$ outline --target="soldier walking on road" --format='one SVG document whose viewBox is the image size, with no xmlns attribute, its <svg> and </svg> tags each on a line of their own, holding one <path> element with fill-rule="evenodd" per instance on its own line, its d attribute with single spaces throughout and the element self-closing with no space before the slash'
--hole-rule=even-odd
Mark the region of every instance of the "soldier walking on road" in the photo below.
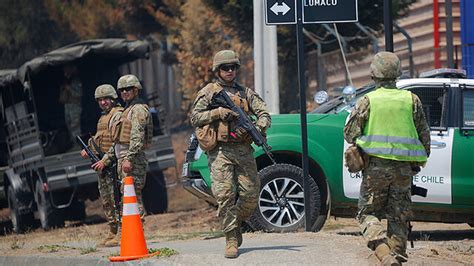
<svg viewBox="0 0 474 266">
<path fill-rule="evenodd" d="M 110 159 L 111 155 L 106 153 L 108 153 L 113 144 L 111 130 L 114 123 L 119 120 L 123 109 L 117 102 L 118 97 L 116 92 L 112 85 L 106 84 L 97 87 L 94 95 L 97 102 L 102 111 L 102 115 L 99 119 L 97 126 L 97 131 L 93 138 L 98 147 L 104 155 L 102 159 L 102 163 L 95 164 L 91 167 L 98 171 L 98 186 L 103 208 L 108 222 L 110 231 L 107 236 L 100 244 L 104 246 L 116 246 L 119 244 L 112 241 L 116 236 L 119 225 L 119 216 L 115 208 L 113 184 L 113 177 L 108 175 L 102 171 L 105 166 L 110 166 L 114 163 Z M 86 151 L 82 150 L 80 155 L 84 158 L 88 158 Z M 90 149 L 94 151 L 95 147 L 90 140 L 88 145 Z M 116 172 L 116 169 L 111 170 Z"/>
<path fill-rule="evenodd" d="M 376 84 L 376 90 L 369 93 L 360 99 L 352 112 L 344 129 L 344 137 L 346 141 L 360 147 L 366 155 L 366 167 L 362 170 L 363 178 L 360 190 L 357 218 L 359 222 L 364 239 L 368 242 L 368 247 L 373 250 L 383 265 L 399 265 L 408 259 L 406 251 L 408 232 L 408 223 L 412 215 L 411 210 L 411 188 L 412 176 L 420 172 L 420 166 L 424 166 L 430 153 L 430 133 L 420 99 L 414 94 L 408 91 L 396 89 L 396 79 L 401 75 L 401 64 L 399 59 L 395 54 L 388 52 L 381 52 L 376 54 L 370 66 L 372 78 Z M 387 230 L 380 220 L 385 218 L 388 222 Z"/>
<path fill-rule="evenodd" d="M 271 119 L 264 102 L 254 91 L 239 84 L 235 81 L 237 72 L 240 66 L 240 62 L 236 52 L 229 50 L 219 51 L 214 57 L 212 69 L 216 77 L 215 82 L 210 83 L 200 90 L 194 102 L 190 120 L 194 128 L 200 128 L 211 125 L 217 133 L 215 147 L 207 151 L 209 168 L 211 172 L 212 184 L 212 191 L 219 205 L 218 214 L 226 239 L 225 258 L 234 258 L 238 257 L 238 247 L 242 244 L 241 222 L 246 220 L 256 207 L 260 186 L 260 182 L 257 175 L 257 169 L 251 145 L 252 140 L 243 128 L 235 128 L 235 121 L 238 117 L 238 114 L 224 107 L 212 108 L 211 102 L 214 95 L 223 90 L 229 95 L 233 102 L 248 114 L 254 114 L 257 118 L 255 125 L 262 134 L 270 127 Z"/>
</svg>

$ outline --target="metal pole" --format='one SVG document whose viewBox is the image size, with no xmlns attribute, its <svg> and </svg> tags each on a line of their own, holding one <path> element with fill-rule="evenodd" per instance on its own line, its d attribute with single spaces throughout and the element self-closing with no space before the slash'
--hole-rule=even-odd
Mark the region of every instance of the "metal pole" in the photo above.
<svg viewBox="0 0 474 266">
<path fill-rule="evenodd" d="M 264 3 L 260 0 L 253 0 L 254 16 L 254 86 L 255 90 L 266 102 L 269 112 L 273 114 L 277 114 L 280 113 L 279 104 L 279 89 L 278 66 L 277 43 L 277 26 L 268 26 L 264 25 Z"/>
<path fill-rule="evenodd" d="M 407 41 L 408 50 L 409 60 L 410 77 L 413 78 L 414 76 L 414 70 L 413 51 L 412 39 L 411 37 L 405 29 L 397 24 L 398 23 L 394 23 L 394 27 L 403 34 Z"/>
<path fill-rule="evenodd" d="M 454 52 L 453 45 L 453 28 L 452 7 L 452 0 L 446 0 L 445 3 L 446 23 L 446 44 L 447 60 L 447 64 L 448 68 L 454 68 L 454 63 L 453 56 Z"/>
<path fill-rule="evenodd" d="M 303 32 L 302 15 L 302 1 L 297 1 L 297 9 L 298 19 L 296 27 L 297 35 L 297 40 L 298 68 L 299 85 L 300 97 L 300 115 L 301 127 L 302 149 L 302 159 L 303 177 L 304 185 L 303 183 L 304 195 L 305 217 L 305 231 L 311 231 L 312 224 L 311 223 L 311 213 L 309 201 L 310 196 L 309 177 L 308 143 L 307 142 L 307 128 L 306 105 L 306 93 L 305 89 L 306 85 L 304 71 L 305 73 L 304 48 Z"/>
<path fill-rule="evenodd" d="M 395 51 L 394 50 L 393 45 L 393 28 L 392 7 L 392 0 L 384 0 L 384 5 L 383 9 L 384 17 L 385 39 L 385 41 L 386 51 L 391 52 Z"/>
</svg>

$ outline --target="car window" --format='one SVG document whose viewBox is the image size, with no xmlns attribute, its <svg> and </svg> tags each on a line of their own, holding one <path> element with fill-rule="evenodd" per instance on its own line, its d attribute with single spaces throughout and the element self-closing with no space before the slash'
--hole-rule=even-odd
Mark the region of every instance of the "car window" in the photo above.
<svg viewBox="0 0 474 266">
<path fill-rule="evenodd" d="M 441 87 L 417 87 L 408 89 L 419 97 L 422 103 L 426 118 L 430 127 L 442 127 L 446 126 L 447 94 L 445 88 Z"/>
<path fill-rule="evenodd" d="M 468 127 L 474 127 L 474 89 L 469 89 L 471 90 L 465 90 L 463 93 L 463 126 Z"/>
</svg>

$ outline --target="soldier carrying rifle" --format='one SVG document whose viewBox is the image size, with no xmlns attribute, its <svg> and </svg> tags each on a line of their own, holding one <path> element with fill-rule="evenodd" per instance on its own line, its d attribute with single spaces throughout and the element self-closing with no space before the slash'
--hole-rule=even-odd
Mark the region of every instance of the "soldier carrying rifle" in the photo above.
<svg viewBox="0 0 474 266">
<path fill-rule="evenodd" d="M 99 160 L 92 165 L 92 168 L 97 171 L 99 176 L 98 181 L 98 185 L 103 207 L 109 226 L 110 231 L 105 239 L 99 244 L 107 247 L 118 246 L 120 239 L 118 236 L 118 231 L 120 223 L 120 203 L 115 199 L 120 198 L 119 192 L 117 188 L 117 171 L 113 155 L 113 149 L 109 149 L 113 146 L 112 131 L 112 125 L 120 119 L 123 109 L 117 101 L 118 96 L 112 85 L 106 84 L 97 87 L 95 91 L 95 98 L 102 111 L 102 114 L 98 121 L 96 134 L 89 139 L 89 146 L 80 151 L 83 158 L 97 157 L 93 155 L 99 155 Z M 88 154 L 89 150 L 94 150 L 93 154 Z"/>
<path fill-rule="evenodd" d="M 408 223 L 412 215 L 411 208 L 411 189 L 412 176 L 420 172 L 420 166 L 424 166 L 430 153 L 430 131 L 425 117 L 420 99 L 410 91 L 397 89 L 396 82 L 401 73 L 401 64 L 399 59 L 395 54 L 388 52 L 381 52 L 375 55 L 370 67 L 372 78 L 376 85 L 376 90 L 369 93 L 360 99 L 352 112 L 344 129 L 344 137 L 347 142 L 358 146 L 348 149 L 346 160 L 350 172 L 362 170 L 363 178 L 360 190 L 357 218 L 363 235 L 369 248 L 373 250 L 383 265 L 397 265 L 407 261 L 406 247 L 409 228 Z M 385 217 L 388 221 L 388 229 L 383 225 L 381 221 Z M 361 149 L 363 156 L 358 153 Z"/>
<path fill-rule="evenodd" d="M 238 257 L 238 247 L 242 244 L 241 223 L 249 217 L 255 208 L 257 203 L 260 184 L 257 174 L 257 168 L 253 153 L 252 142 L 257 140 L 256 145 L 266 145 L 263 135 L 270 126 L 271 119 L 264 102 L 253 90 L 242 86 L 235 81 L 240 64 L 240 60 L 235 52 L 230 50 L 224 50 L 217 53 L 214 57 L 212 69 L 216 77 L 216 81 L 207 85 L 199 91 L 194 103 L 190 119 L 192 124 L 196 129 L 196 134 L 201 148 L 207 152 L 212 181 L 212 191 L 219 205 L 218 214 L 222 229 L 226 236 L 225 258 L 234 258 Z M 240 107 L 241 114 L 232 110 L 227 102 L 224 106 L 215 105 L 213 101 L 221 91 L 226 94 L 224 98 L 231 99 L 235 106 Z M 239 123 L 239 116 L 250 115 L 256 115 L 255 126 L 245 123 Z"/>
</svg>

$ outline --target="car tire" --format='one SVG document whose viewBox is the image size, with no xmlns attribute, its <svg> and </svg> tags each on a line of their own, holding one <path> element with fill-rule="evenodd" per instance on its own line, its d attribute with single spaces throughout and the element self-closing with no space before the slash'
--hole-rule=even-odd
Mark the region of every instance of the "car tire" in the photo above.
<svg viewBox="0 0 474 266">
<path fill-rule="evenodd" d="M 15 195 L 15 192 L 12 186 L 9 186 L 7 191 L 8 197 L 7 202 L 8 200 L 8 206 L 10 210 L 10 219 L 12 223 L 12 229 L 15 233 L 19 234 L 24 232 L 32 226 L 34 220 L 34 216 L 33 213 L 21 214 L 20 215 L 18 200 Z"/>
<path fill-rule="evenodd" d="M 43 191 L 43 187 L 41 182 L 38 178 L 35 188 L 36 198 L 35 196 L 41 227 L 45 230 L 49 230 L 56 227 L 60 227 L 64 226 L 64 217 L 61 211 L 53 207 L 50 201 L 49 196 L 49 192 Z"/>
<path fill-rule="evenodd" d="M 145 210 L 146 210 L 147 214 L 158 214 L 167 212 L 168 204 L 167 191 L 165 179 L 163 173 L 160 171 L 156 172 L 151 172 L 147 173 L 145 185 L 142 191 L 142 198 Z"/>
<path fill-rule="evenodd" d="M 275 164 L 264 168 L 259 173 L 261 185 L 257 207 L 247 222 L 255 230 L 262 230 L 268 232 L 278 232 L 283 233 L 295 231 L 304 226 L 305 222 L 304 197 L 303 194 L 303 170 L 299 167 L 288 164 Z M 321 199 L 319 187 L 311 177 L 309 178 L 310 196 L 310 208 L 311 224 L 315 223 L 320 213 Z"/>
</svg>

